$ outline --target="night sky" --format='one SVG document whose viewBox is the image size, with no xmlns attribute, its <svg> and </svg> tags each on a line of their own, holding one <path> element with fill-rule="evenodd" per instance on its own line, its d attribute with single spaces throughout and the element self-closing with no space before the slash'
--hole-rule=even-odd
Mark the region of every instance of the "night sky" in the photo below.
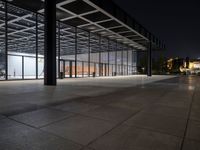
<svg viewBox="0 0 200 150">
<path fill-rule="evenodd" d="M 161 39 L 166 43 L 167 49 L 164 53 L 166 57 L 180 57 L 185 58 L 187 55 L 191 58 L 200 58 L 200 2 L 197 0 L 179 1 L 181 0 L 112 0 L 117 4 L 129 14 L 134 17 L 134 18 L 151 32 Z"/>
</svg>

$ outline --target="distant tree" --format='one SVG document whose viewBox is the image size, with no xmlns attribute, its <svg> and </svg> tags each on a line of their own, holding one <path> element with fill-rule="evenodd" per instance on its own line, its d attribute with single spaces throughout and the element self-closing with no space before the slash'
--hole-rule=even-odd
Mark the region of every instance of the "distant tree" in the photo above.
<svg viewBox="0 0 200 150">
<path fill-rule="evenodd" d="M 161 55 L 156 59 L 154 59 L 156 58 L 152 59 L 152 69 L 154 74 L 166 74 L 167 72 L 166 59 L 163 54 L 159 54 Z"/>
</svg>

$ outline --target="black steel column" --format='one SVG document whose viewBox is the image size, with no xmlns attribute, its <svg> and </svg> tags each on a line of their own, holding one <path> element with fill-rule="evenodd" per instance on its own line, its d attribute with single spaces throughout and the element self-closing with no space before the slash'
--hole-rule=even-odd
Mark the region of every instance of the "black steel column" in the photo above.
<svg viewBox="0 0 200 150">
<path fill-rule="evenodd" d="M 69 61 L 69 77 L 72 78 L 73 76 L 73 71 L 72 67 L 73 63 L 72 61 Z"/>
<path fill-rule="evenodd" d="M 109 67 L 110 63 L 110 56 L 109 47 L 110 49 L 109 44 L 109 38 L 108 40 L 108 75 L 109 77 L 110 69 L 110 65 Z"/>
<path fill-rule="evenodd" d="M 117 47 L 118 45 L 116 41 L 116 45 L 115 56 L 115 75 L 117 75 Z"/>
<path fill-rule="evenodd" d="M 36 79 L 38 79 L 38 14 L 36 14 L 36 31 L 35 29 L 36 33 L 36 38 L 35 36 L 36 44 Z"/>
<path fill-rule="evenodd" d="M 128 57 L 129 59 L 128 55 L 129 57 L 128 53 L 129 51 L 127 49 L 127 75 L 129 75 L 128 72 L 128 66 L 129 68 L 128 61 L 129 60 Z"/>
<path fill-rule="evenodd" d="M 91 44 L 90 46 L 91 42 L 90 44 L 91 40 L 91 38 L 90 40 L 91 36 L 89 31 L 89 39 L 88 43 L 89 41 L 88 52 L 88 77 L 90 77 L 90 52 Z"/>
<path fill-rule="evenodd" d="M 101 37 L 99 37 L 99 76 L 102 76 L 101 71 Z"/>
<path fill-rule="evenodd" d="M 60 56 L 60 48 L 61 50 L 60 42 L 61 38 L 59 37 L 61 36 L 60 33 L 60 22 L 58 22 L 58 75 L 59 79 L 60 79 L 64 78 L 61 76 L 60 64 L 60 60 L 61 62 L 60 58 L 61 54 Z"/>
<path fill-rule="evenodd" d="M 123 50 L 122 48 L 121 55 L 121 74 L 122 76 L 124 72 L 123 59 Z"/>
<path fill-rule="evenodd" d="M 65 72 L 65 60 L 61 60 L 63 61 L 63 75 L 64 77 L 63 78 L 67 77 L 65 75 L 66 70 Z"/>
<path fill-rule="evenodd" d="M 147 54 L 148 63 L 147 66 L 147 76 L 152 76 L 152 44 L 150 40 L 148 49 Z"/>
<path fill-rule="evenodd" d="M 44 6 L 45 10 L 45 42 L 44 40 L 45 45 L 45 49 L 44 54 L 45 54 L 44 61 L 45 59 L 44 72 L 44 84 L 47 85 L 55 85 L 57 84 L 56 75 L 56 1 L 52 0 L 45 0 Z"/>
<path fill-rule="evenodd" d="M 8 80 L 8 12 L 7 7 L 8 9 L 7 5 L 7 2 L 5 2 L 5 79 Z"/>
<path fill-rule="evenodd" d="M 24 56 L 22 56 L 22 78 L 24 81 Z"/>
<path fill-rule="evenodd" d="M 132 50 L 131 59 L 131 75 L 133 75 L 133 66 L 134 56 L 134 52 L 135 54 L 134 50 Z"/>
<path fill-rule="evenodd" d="M 93 77 L 96 77 L 97 73 L 96 68 L 96 63 L 94 63 L 94 72 Z"/>
<path fill-rule="evenodd" d="M 84 62 L 82 60 L 82 77 L 84 77 Z"/>
<path fill-rule="evenodd" d="M 77 50 L 78 46 L 76 45 L 78 44 L 77 41 L 78 43 L 77 34 L 77 26 L 75 29 L 75 78 L 77 78 Z"/>
</svg>

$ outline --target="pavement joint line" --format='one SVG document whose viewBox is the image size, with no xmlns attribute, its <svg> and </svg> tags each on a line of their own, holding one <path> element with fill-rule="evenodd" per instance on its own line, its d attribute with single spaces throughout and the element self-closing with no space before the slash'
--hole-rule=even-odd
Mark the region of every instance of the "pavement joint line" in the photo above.
<svg viewBox="0 0 200 150">
<path fill-rule="evenodd" d="M 142 109 L 140 110 L 139 110 L 135 113 L 130 116 L 124 120 L 117 124 L 112 128 L 100 136 L 90 142 L 86 145 L 86 147 L 90 147 L 88 146 L 93 143 L 99 139 L 100 138 L 111 132 L 113 130 L 121 125 L 122 125 L 129 119 L 133 117 L 139 113 L 139 111 L 140 113 Z M 161 96 L 167 94 L 165 93 L 164 93 L 157 98 L 159 101 L 159 97 L 163 97 Z"/>
<path fill-rule="evenodd" d="M 36 130 L 38 130 L 44 133 L 46 133 L 50 135 L 52 135 L 58 138 L 60 138 L 64 140 L 67 140 L 82 147 L 83 147 L 85 146 L 81 144 L 74 141 L 70 139 L 65 138 L 56 134 L 43 130 L 40 128 L 35 127 L 25 123 L 21 122 L 18 121 L 11 118 L 8 118 L 8 119 L 16 122 L 23 125 L 27 126 Z"/>
<path fill-rule="evenodd" d="M 14 114 L 8 115 L 7 115 L 3 114 L 3 115 L 8 117 L 11 116 L 22 114 L 29 112 L 35 111 L 41 109 L 50 107 L 56 105 L 64 104 L 65 103 L 72 102 L 74 101 L 83 99 L 88 98 L 95 98 L 103 96 L 108 96 L 119 92 L 123 92 L 130 88 L 131 88 L 133 87 L 129 87 L 127 88 L 119 88 L 118 90 L 114 91 L 113 91 L 110 93 L 106 93 L 102 95 L 92 96 L 80 96 L 76 98 L 73 98 L 59 102 L 52 103 L 48 104 L 34 104 L 32 105 L 37 105 L 41 107 L 41 108 L 36 109 L 32 108 L 30 108 L 27 110 L 21 112 L 19 111 Z M 109 103 L 103 104 L 104 105 L 108 104 L 111 102 L 107 102 Z M 9 112 L 7 112 L 7 114 L 11 113 Z"/>
<path fill-rule="evenodd" d="M 126 121 L 132 117 L 134 116 L 142 110 L 140 110 L 135 113 L 129 116 L 129 117 L 117 124 L 112 128 L 103 134 L 93 140 L 86 145 L 86 147 L 90 147 L 88 146 L 93 143 L 99 139 L 100 138 L 109 133 L 113 130 L 121 125 Z"/>
<path fill-rule="evenodd" d="M 188 115 L 185 129 L 184 134 L 182 139 L 181 144 L 180 150 L 183 150 L 183 148 L 185 141 L 187 132 L 190 119 L 191 112 L 194 99 L 194 98 L 196 91 L 196 85 L 193 92 L 191 103 L 190 101 L 190 103 Z"/>
<path fill-rule="evenodd" d="M 54 121 L 52 121 L 52 122 L 39 127 L 38 126 L 39 129 L 42 128 L 49 126 L 62 121 L 76 116 L 75 112 L 74 114 L 71 114 L 73 115 L 66 117 L 62 117 L 64 118 Z M 70 111 L 70 113 L 71 113 L 71 112 Z"/>
<path fill-rule="evenodd" d="M 153 129 L 142 127 L 135 125 L 131 125 L 123 124 L 126 126 L 133 127 L 144 130 L 153 132 L 157 133 L 171 136 L 176 137 L 181 139 L 184 137 L 181 136 L 170 134 L 166 132 L 158 131 L 160 130 Z"/>
<path fill-rule="evenodd" d="M 185 138 L 191 140 L 192 141 L 196 141 L 194 142 L 200 143 L 200 140 L 198 140 L 190 138 Z"/>
</svg>

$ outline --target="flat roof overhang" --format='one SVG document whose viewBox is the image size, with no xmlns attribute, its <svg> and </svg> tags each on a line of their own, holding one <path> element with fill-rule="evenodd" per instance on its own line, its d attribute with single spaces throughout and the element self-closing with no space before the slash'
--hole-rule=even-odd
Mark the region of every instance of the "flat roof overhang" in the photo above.
<svg viewBox="0 0 200 150">
<path fill-rule="evenodd" d="M 151 39 L 154 50 L 162 49 L 165 47 L 164 44 L 133 19 L 111 1 L 109 1 L 109 4 L 106 4 L 104 0 L 100 2 L 97 0 L 57 0 L 57 20 L 69 25 L 80 28 L 87 31 L 100 35 L 103 37 L 118 41 L 118 42 L 129 46 L 137 50 L 147 50 L 149 41 Z M 12 3 L 23 8 L 25 8 L 35 12 L 44 13 L 43 4 L 43 0 L 14 0 L 10 3 Z M 115 11 L 115 15 L 110 11 L 105 9 L 109 7 L 114 7 Z M 125 17 L 126 22 L 120 19 L 120 12 L 124 19 Z M 101 5 L 103 1 L 105 4 Z"/>
</svg>

